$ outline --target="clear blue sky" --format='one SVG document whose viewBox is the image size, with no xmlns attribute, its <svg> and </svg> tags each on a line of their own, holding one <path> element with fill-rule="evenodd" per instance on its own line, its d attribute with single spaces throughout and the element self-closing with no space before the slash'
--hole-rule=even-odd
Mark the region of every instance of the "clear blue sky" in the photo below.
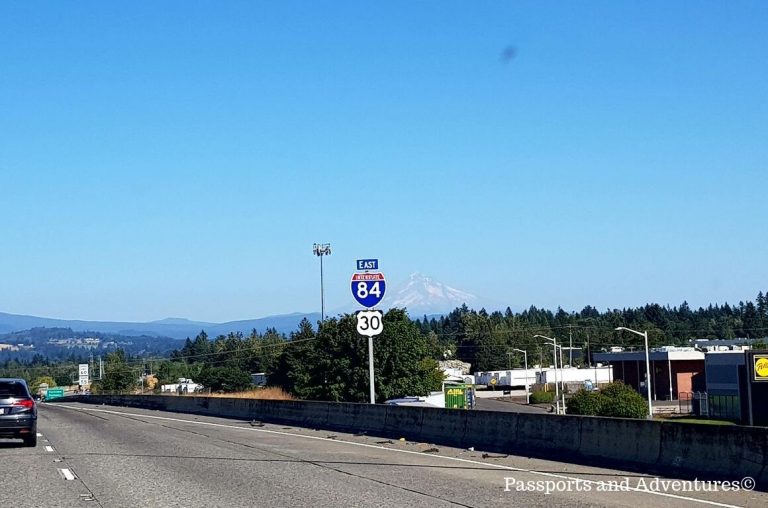
<svg viewBox="0 0 768 508">
<path fill-rule="evenodd" d="M 174 316 L 220 321 L 319 309 L 319 265 L 311 250 L 313 242 L 332 242 L 334 253 L 325 261 L 328 308 L 350 305 L 348 282 L 357 257 L 378 257 L 389 280 L 395 283 L 417 269 L 455 287 L 519 308 L 531 305 L 578 310 L 588 304 L 601 308 L 687 301 L 692 305 L 751 299 L 768 285 L 768 2 L 305 2 L 216 2 L 1 2 L 0 12 L 0 311 L 53 317 L 113 320 L 148 320 Z M 509 46 L 516 49 L 513 59 L 501 58 Z"/>
</svg>

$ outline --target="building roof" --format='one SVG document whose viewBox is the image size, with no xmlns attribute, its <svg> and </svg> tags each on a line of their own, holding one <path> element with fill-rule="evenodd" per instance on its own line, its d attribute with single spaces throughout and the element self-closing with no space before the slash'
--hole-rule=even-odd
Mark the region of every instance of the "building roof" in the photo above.
<svg viewBox="0 0 768 508">
<path fill-rule="evenodd" d="M 697 351 L 692 348 L 671 348 L 667 350 L 651 350 L 648 358 L 652 361 L 671 361 L 694 360 L 705 360 L 705 353 L 701 351 Z M 601 362 L 636 361 L 645 361 L 645 350 L 631 351 L 595 353 L 593 355 L 594 361 Z"/>
</svg>

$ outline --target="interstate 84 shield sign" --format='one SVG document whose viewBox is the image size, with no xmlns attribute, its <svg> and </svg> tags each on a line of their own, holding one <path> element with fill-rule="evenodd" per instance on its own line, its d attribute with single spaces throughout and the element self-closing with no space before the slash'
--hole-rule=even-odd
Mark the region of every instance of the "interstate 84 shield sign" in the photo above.
<svg viewBox="0 0 768 508">
<path fill-rule="evenodd" d="M 384 296 L 386 287 L 385 276 L 381 273 L 356 273 L 352 275 L 351 284 L 351 290 L 354 297 L 358 303 L 364 307 L 371 308 L 379 304 Z"/>
</svg>

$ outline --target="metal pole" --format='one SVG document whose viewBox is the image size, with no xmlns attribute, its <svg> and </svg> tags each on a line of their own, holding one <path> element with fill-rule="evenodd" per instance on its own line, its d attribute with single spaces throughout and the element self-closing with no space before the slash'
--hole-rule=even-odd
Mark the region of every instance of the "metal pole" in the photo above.
<svg viewBox="0 0 768 508">
<path fill-rule="evenodd" d="M 555 387 L 556 395 L 555 393 L 556 403 L 556 413 L 560 415 L 560 396 L 558 387 L 557 364 L 557 350 L 556 341 L 553 340 L 553 355 L 554 367 L 555 383 Z"/>
<path fill-rule="evenodd" d="M 573 366 L 573 352 L 572 354 L 573 349 L 572 332 L 572 328 L 570 324 L 569 327 L 569 366 Z"/>
<path fill-rule="evenodd" d="M 671 360 L 669 357 L 669 353 L 667 353 L 668 361 L 669 386 L 669 391 L 670 401 L 673 400 L 673 395 L 672 376 L 672 369 Z"/>
<path fill-rule="evenodd" d="M 324 310 L 324 299 L 323 266 L 323 254 L 321 253 L 319 257 L 320 257 L 321 279 L 321 322 L 324 322 L 325 317 Z"/>
<path fill-rule="evenodd" d="M 747 387 L 748 409 L 748 426 L 754 426 L 754 420 L 752 394 L 752 383 L 754 379 L 754 357 L 749 352 L 745 352 L 745 361 L 746 367 L 745 371 L 747 376 Z"/>
<path fill-rule="evenodd" d="M 324 255 L 331 255 L 330 244 L 313 244 L 313 253 L 320 257 L 321 299 L 321 323 L 325 321 L 324 302 L 324 284 L 323 263 L 323 259 Z"/>
<path fill-rule="evenodd" d="M 648 405 L 648 419 L 653 419 L 652 405 L 651 394 L 651 382 L 649 353 L 648 338 L 648 334 L 646 330 L 644 333 L 645 347 L 646 369 L 646 382 Z"/>
<path fill-rule="evenodd" d="M 565 402 L 564 378 L 563 371 L 564 366 L 562 352 L 562 345 L 559 349 L 560 351 L 560 383 L 561 387 L 560 394 L 562 401 L 561 407 L 564 415 L 566 411 Z"/>
<path fill-rule="evenodd" d="M 528 352 L 524 351 L 524 359 L 526 374 L 526 394 L 527 404 L 530 404 L 530 393 L 528 377 L 528 368 L 527 357 L 527 353 Z"/>
<path fill-rule="evenodd" d="M 373 337 L 369 335 L 368 340 L 369 371 L 370 389 L 370 403 L 375 405 L 375 392 L 374 369 L 373 346 Z"/>
</svg>

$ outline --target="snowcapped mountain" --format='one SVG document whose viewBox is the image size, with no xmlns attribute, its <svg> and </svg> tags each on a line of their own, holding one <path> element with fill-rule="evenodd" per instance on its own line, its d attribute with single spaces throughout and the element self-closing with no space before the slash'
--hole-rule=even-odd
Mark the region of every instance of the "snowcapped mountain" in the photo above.
<svg viewBox="0 0 768 508">
<path fill-rule="evenodd" d="M 417 272 L 410 275 L 409 279 L 394 291 L 387 293 L 381 306 L 385 308 L 407 308 L 409 314 L 413 319 L 426 315 L 447 313 L 466 303 L 469 308 L 479 308 L 480 299 L 474 295 L 451 287 L 423 274 Z"/>
</svg>

